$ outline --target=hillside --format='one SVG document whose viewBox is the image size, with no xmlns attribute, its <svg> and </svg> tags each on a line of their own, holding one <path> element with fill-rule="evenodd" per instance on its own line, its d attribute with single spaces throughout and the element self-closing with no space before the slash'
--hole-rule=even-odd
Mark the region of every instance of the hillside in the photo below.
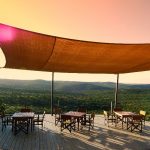
<svg viewBox="0 0 150 150">
<path fill-rule="evenodd" d="M 111 101 L 114 105 L 115 94 L 114 90 L 116 84 L 112 82 L 75 82 L 59 81 L 55 81 L 54 84 L 55 89 L 54 92 L 54 105 L 60 105 L 64 111 L 75 110 L 80 106 L 83 106 L 87 108 L 89 112 L 93 111 L 97 113 L 102 113 L 103 110 L 109 110 Z M 50 91 L 51 85 L 51 81 L 37 80 L 30 81 L 16 80 L 0 80 L 0 101 L 6 104 L 7 113 L 11 113 L 14 112 L 19 111 L 22 106 L 27 106 L 31 108 L 35 112 L 43 112 L 45 109 L 47 113 L 51 113 L 50 106 L 51 93 Z M 141 109 L 147 111 L 148 115 L 150 113 L 149 109 L 150 105 L 150 85 L 146 84 L 142 85 L 119 84 L 119 89 L 121 89 L 118 96 L 119 102 L 121 106 L 124 110 L 137 112 Z"/>
<path fill-rule="evenodd" d="M 101 90 L 106 90 L 115 89 L 116 83 L 110 82 L 83 82 L 65 81 L 55 81 L 54 84 L 54 89 L 57 91 L 74 92 L 90 91 Z M 18 89 L 35 90 L 46 90 L 50 91 L 51 87 L 51 83 L 50 81 L 40 80 L 16 80 L 4 79 L 0 79 L 0 88 L 11 89 Z M 150 89 L 150 84 L 139 84 L 135 85 L 131 84 L 124 84 L 120 83 L 119 86 L 120 89 Z"/>
</svg>

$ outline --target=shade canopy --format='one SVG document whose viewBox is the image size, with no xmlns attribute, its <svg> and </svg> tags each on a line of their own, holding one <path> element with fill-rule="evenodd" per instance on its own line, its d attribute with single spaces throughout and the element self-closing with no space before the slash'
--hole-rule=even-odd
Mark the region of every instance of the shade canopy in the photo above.
<svg viewBox="0 0 150 150">
<path fill-rule="evenodd" d="M 4 53 L 6 58 L 6 63 L 5 68 L 23 69 L 30 70 L 42 71 L 57 72 L 80 73 L 106 73 L 113 74 L 134 72 L 150 70 L 150 44 L 127 44 L 105 43 L 91 42 L 75 40 L 46 35 L 38 33 L 32 32 L 17 28 L 2 24 L 0 24 L 0 46 Z"/>
</svg>

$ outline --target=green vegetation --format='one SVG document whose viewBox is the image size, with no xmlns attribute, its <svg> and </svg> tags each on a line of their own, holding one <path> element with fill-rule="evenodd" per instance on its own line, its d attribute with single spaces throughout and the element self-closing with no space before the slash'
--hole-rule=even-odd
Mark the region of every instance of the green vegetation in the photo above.
<svg viewBox="0 0 150 150">
<path fill-rule="evenodd" d="M 111 87 L 110 88 L 109 83 L 105 83 L 105 87 L 103 88 L 98 83 L 92 84 L 88 84 L 87 88 L 85 82 L 84 84 L 79 82 L 74 84 L 73 83 L 71 84 L 72 88 L 71 87 L 70 89 L 68 84 L 63 82 L 62 81 L 63 85 L 58 82 L 55 84 L 54 99 L 54 105 L 58 105 L 64 110 L 62 111 L 76 110 L 79 106 L 81 107 L 82 106 L 87 108 L 88 112 L 92 112 L 93 111 L 97 113 L 102 113 L 103 110 L 110 110 L 110 105 L 111 101 L 112 101 L 114 105 L 114 101 L 115 95 L 114 88 L 112 88 L 113 83 L 111 83 Z M 47 89 L 50 87 L 50 83 L 45 81 L 44 81 L 44 85 L 46 82 L 46 86 L 38 84 L 34 81 L 34 85 L 38 86 L 36 89 L 30 82 L 30 86 L 26 84 L 24 87 L 20 87 L 19 83 L 17 87 L 15 84 L 13 86 L 8 84 L 7 86 L 3 82 L 3 86 L 0 86 L 0 104 L 2 107 L 5 106 L 5 109 L 6 113 L 12 113 L 18 111 L 23 107 L 27 107 L 31 108 L 34 112 L 41 112 L 46 111 L 46 113 L 50 113 L 51 112 L 50 108 L 50 99 L 51 101 L 50 89 Z M 120 104 L 123 109 L 124 110 L 136 112 L 138 113 L 140 109 L 147 111 L 148 114 L 150 114 L 150 89 L 148 88 L 144 89 L 144 88 L 132 88 L 126 85 L 122 85 L 127 87 L 129 88 L 120 89 L 119 92 L 118 100 Z M 21 81 L 21 85 L 23 85 L 24 82 Z M 27 87 L 29 86 L 30 88 Z"/>
</svg>

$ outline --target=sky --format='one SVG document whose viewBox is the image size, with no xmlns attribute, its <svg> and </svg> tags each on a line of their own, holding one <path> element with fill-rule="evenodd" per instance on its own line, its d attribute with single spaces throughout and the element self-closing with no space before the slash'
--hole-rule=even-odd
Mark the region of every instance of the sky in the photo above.
<svg viewBox="0 0 150 150">
<path fill-rule="evenodd" d="M 41 0 L 0 0 L 0 23 L 2 23 L 27 30 L 56 36 L 61 37 L 81 40 L 88 41 L 103 42 L 114 43 L 150 43 L 150 29 L 149 31 L 150 23 L 150 0 L 125 0 L 75 0 Z M 44 72 L 30 71 L 25 71 L 10 69 L 0 69 L 0 78 L 17 79 L 43 79 L 47 80 L 51 79 L 51 73 Z M 92 81 L 101 81 L 99 82 L 111 81 L 116 82 L 116 75 L 96 74 L 63 74 L 55 73 L 55 80 L 59 80 Z M 150 71 L 145 72 L 125 74 L 120 75 L 120 82 L 127 83 L 150 83 Z M 0 63 L 4 61 L 0 55 Z"/>
</svg>

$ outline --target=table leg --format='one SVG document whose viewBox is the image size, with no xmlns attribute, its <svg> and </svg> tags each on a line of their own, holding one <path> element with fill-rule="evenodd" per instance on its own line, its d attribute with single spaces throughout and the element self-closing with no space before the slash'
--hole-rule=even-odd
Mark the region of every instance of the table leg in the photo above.
<svg viewBox="0 0 150 150">
<path fill-rule="evenodd" d="M 123 130 L 123 125 L 124 117 L 122 117 L 121 121 L 122 119 L 122 128 Z"/>
<path fill-rule="evenodd" d="M 79 130 L 79 120 L 80 122 L 79 118 L 77 118 L 78 126 L 78 132 Z"/>
</svg>

